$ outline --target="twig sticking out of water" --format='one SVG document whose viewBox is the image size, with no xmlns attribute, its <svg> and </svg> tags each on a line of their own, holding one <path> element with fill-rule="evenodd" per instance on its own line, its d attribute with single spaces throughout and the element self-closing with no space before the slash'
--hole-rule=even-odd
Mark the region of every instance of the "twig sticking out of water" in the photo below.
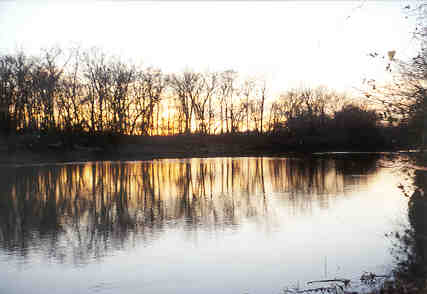
<svg viewBox="0 0 427 294">
<path fill-rule="evenodd" d="M 390 276 L 386 275 L 378 275 L 374 273 L 370 272 L 371 273 L 364 272 L 366 273 L 363 273 L 360 279 L 363 284 L 368 285 L 372 285 L 378 282 L 378 278 L 390 278 Z"/>
</svg>

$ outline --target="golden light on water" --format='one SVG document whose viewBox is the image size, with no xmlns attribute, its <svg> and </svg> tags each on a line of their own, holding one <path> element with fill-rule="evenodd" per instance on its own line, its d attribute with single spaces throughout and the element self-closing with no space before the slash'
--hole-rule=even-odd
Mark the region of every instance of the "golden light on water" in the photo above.
<svg viewBox="0 0 427 294">
<path fill-rule="evenodd" d="M 193 293 L 199 293 L 201 289 L 223 289 L 211 275 L 219 278 L 236 292 L 248 287 L 252 289 L 279 289 L 283 284 L 309 278 L 319 278 L 324 271 L 326 255 L 328 276 L 359 277 L 364 270 L 380 272 L 391 262 L 384 234 L 395 230 L 397 221 L 401 221 L 408 203 L 397 187 L 400 176 L 377 166 L 379 155 L 354 155 L 320 156 L 312 158 L 233 158 L 175 159 L 129 162 L 100 162 L 58 165 L 24 166 L 11 169 L 0 180 L 0 260 L 9 260 L 0 270 L 0 275 L 13 271 L 18 263 L 22 269 L 18 274 L 27 281 L 21 285 L 26 289 L 34 286 L 32 277 L 48 273 L 50 278 L 59 272 L 74 291 L 76 286 L 90 289 L 108 279 L 123 289 L 149 288 L 151 292 L 162 292 L 164 284 L 156 282 L 162 277 L 176 289 L 187 289 L 181 278 L 183 272 L 191 285 L 198 285 Z M 248 275 L 256 282 L 248 286 Z M 134 273 L 135 278 L 129 279 L 129 273 Z M 7 287 L 15 289 L 16 284 Z"/>
<path fill-rule="evenodd" d="M 88 163 L 76 165 L 68 165 L 50 170 L 47 176 L 37 176 L 38 183 L 33 189 L 33 195 L 43 201 L 54 199 L 59 206 L 62 201 L 94 202 L 98 208 L 111 201 L 125 201 L 130 214 L 134 214 L 142 207 L 158 204 L 161 213 L 173 219 L 180 218 L 179 205 L 184 201 L 198 211 L 205 217 L 216 215 L 221 211 L 227 211 L 226 206 L 231 205 L 239 211 L 238 216 L 262 214 L 264 200 L 270 202 L 269 207 L 290 206 L 295 213 L 304 214 L 311 212 L 305 206 L 315 204 L 320 208 L 328 208 L 336 199 L 345 198 L 347 194 L 355 195 L 351 187 L 356 187 L 363 194 L 366 189 L 383 196 L 368 201 L 384 201 L 389 196 L 400 192 L 396 187 L 387 183 L 397 182 L 396 176 L 384 170 L 379 172 L 374 169 L 347 175 L 339 171 L 350 167 L 336 165 L 340 162 L 321 160 L 310 163 L 297 159 L 252 158 L 243 160 L 232 158 L 215 158 L 213 159 L 202 159 L 180 160 L 176 159 L 141 162 L 120 162 Z M 12 185 L 12 195 L 16 195 L 16 187 Z"/>
</svg>

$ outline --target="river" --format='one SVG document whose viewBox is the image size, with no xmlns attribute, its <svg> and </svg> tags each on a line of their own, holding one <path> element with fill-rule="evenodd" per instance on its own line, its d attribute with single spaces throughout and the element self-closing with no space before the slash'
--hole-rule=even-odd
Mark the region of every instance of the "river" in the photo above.
<svg viewBox="0 0 427 294">
<path fill-rule="evenodd" d="M 364 272 L 387 273 L 391 268 L 390 242 L 384 235 L 395 230 L 405 219 L 408 202 L 397 186 L 403 180 L 401 175 L 383 164 L 387 159 L 385 154 L 332 154 L 307 157 L 282 158 L 266 157 L 170 159 L 127 162 L 98 162 L 11 166 L 0 166 L 0 293 L 195 293 L 279 293 L 284 287 L 303 284 L 311 280 L 339 277 L 357 279 Z"/>
</svg>

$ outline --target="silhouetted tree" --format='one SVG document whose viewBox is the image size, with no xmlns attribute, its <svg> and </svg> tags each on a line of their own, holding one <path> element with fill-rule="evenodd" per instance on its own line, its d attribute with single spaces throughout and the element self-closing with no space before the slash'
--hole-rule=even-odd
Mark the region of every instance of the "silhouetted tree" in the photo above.
<svg viewBox="0 0 427 294">
<path fill-rule="evenodd" d="M 199 100 L 202 90 L 202 74 L 190 71 L 186 71 L 181 74 L 173 74 L 168 77 L 168 84 L 173 90 L 178 100 L 180 107 L 180 109 L 184 116 L 185 121 L 185 133 L 191 133 L 191 124 L 195 108 L 193 107 L 195 106 L 194 101 Z"/>
<path fill-rule="evenodd" d="M 396 52 L 392 50 L 388 55 L 389 63 L 386 68 L 388 71 L 393 72 L 393 81 L 385 85 L 380 85 L 374 80 L 370 80 L 366 83 L 368 88 L 365 94 L 369 100 L 381 104 L 384 110 L 383 116 L 385 120 L 391 123 L 399 123 L 408 126 L 413 138 L 416 143 L 425 145 L 427 140 L 427 55 L 427 2 L 416 3 L 415 9 L 410 5 L 406 6 L 409 14 L 416 17 L 417 21 L 417 25 L 414 34 L 414 38 L 418 47 L 418 54 L 407 61 L 396 59 L 394 56 Z M 379 54 L 371 54 L 375 57 Z"/>
</svg>

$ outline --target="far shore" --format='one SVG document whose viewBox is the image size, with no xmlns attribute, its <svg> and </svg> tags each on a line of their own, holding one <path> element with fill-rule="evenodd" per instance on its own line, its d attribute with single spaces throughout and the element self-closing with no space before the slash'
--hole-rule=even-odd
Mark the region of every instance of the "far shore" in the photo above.
<svg viewBox="0 0 427 294">
<path fill-rule="evenodd" d="M 286 140 L 280 137 L 258 136 L 244 136 L 240 135 L 230 136 L 193 136 L 142 137 L 122 138 L 114 143 L 97 141 L 93 142 L 79 142 L 66 146 L 59 141 L 51 140 L 42 140 L 22 142 L 22 138 L 3 138 L 0 144 L 0 164 L 9 165 L 68 162 L 111 161 L 133 161 L 169 158 L 195 158 L 218 157 L 267 156 L 297 156 L 328 152 L 395 152 L 399 150 L 406 149 L 401 146 L 371 146 L 344 144 L 333 145 L 326 142 L 319 142 L 314 139 Z"/>
</svg>

